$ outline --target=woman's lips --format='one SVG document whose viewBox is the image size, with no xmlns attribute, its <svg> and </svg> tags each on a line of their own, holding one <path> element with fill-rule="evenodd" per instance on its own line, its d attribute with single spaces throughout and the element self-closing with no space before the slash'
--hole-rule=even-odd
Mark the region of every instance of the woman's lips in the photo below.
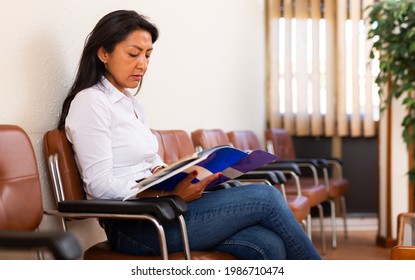
<svg viewBox="0 0 415 280">
<path fill-rule="evenodd" d="M 133 79 L 137 81 L 140 81 L 142 79 L 142 75 L 132 75 Z"/>
</svg>

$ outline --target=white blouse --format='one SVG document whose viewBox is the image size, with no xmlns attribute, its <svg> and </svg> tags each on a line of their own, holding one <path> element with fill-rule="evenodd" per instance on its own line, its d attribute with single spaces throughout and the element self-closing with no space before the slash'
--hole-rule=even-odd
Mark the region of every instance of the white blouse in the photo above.
<svg viewBox="0 0 415 280">
<path fill-rule="evenodd" d="M 128 92 L 124 94 L 115 88 L 107 79 L 103 78 L 100 83 L 79 92 L 71 103 L 65 126 L 67 138 L 73 145 L 77 165 L 84 183 L 84 187 L 88 198 L 115 199 L 122 199 L 126 196 L 132 194 L 131 187 L 135 185 L 137 180 L 150 176 L 152 167 L 164 164 L 158 154 L 158 142 L 145 123 L 144 111 L 141 103 Z"/>
</svg>

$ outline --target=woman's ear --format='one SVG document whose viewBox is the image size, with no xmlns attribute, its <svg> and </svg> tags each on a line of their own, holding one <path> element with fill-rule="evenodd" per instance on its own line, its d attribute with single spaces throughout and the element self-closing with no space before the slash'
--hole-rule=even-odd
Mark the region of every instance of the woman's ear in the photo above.
<svg viewBox="0 0 415 280">
<path fill-rule="evenodd" d="M 97 52 L 97 55 L 100 60 L 105 64 L 107 63 L 108 57 L 108 52 L 102 47 L 100 47 Z"/>
</svg>

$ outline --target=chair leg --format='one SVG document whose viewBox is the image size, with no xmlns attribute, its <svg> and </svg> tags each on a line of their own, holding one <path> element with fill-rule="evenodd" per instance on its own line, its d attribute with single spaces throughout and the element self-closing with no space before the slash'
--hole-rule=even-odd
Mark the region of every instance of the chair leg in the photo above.
<svg viewBox="0 0 415 280">
<path fill-rule="evenodd" d="M 188 239 L 186 223 L 185 222 L 183 215 L 179 215 L 178 218 L 181 230 L 182 236 L 183 245 L 184 249 L 184 255 L 186 260 L 190 260 L 191 258 L 190 251 L 190 247 Z"/>
<path fill-rule="evenodd" d="M 346 197 L 342 196 L 340 198 L 341 203 L 342 215 L 343 219 L 343 223 L 344 229 L 345 239 L 348 239 L 347 221 L 347 220 L 346 203 L 345 198 Z"/>
<path fill-rule="evenodd" d="M 326 253 L 326 243 L 324 229 L 324 215 L 323 208 L 321 204 L 318 204 L 317 207 L 319 211 L 320 229 L 320 233 L 322 248 L 322 254 L 325 255 Z"/>
<path fill-rule="evenodd" d="M 308 229 L 307 224 L 307 222 L 304 218 L 301 222 L 301 226 L 302 226 L 304 231 L 307 233 L 307 227 Z"/>
<path fill-rule="evenodd" d="M 312 237 L 312 233 L 311 235 L 312 230 L 311 225 L 311 215 L 309 215 L 311 214 L 307 215 L 306 219 L 302 220 L 301 223 L 302 226 L 307 235 L 310 239 L 311 241 Z"/>
<path fill-rule="evenodd" d="M 311 214 L 308 214 L 307 217 L 307 234 L 309 237 L 311 241 L 312 239 L 312 228 L 311 223 L 312 225 L 311 220 Z"/>
<path fill-rule="evenodd" d="M 329 201 L 331 208 L 330 206 L 331 215 L 331 219 L 332 243 L 332 247 L 333 249 L 337 248 L 337 243 L 336 226 L 336 212 L 335 201 L 331 199 Z"/>
</svg>

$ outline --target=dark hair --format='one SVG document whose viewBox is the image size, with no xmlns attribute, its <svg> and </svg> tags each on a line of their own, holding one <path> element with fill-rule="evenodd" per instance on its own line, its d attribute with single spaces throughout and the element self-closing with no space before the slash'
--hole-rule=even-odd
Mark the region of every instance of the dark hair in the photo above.
<svg viewBox="0 0 415 280">
<path fill-rule="evenodd" d="M 131 33 L 138 29 L 147 31 L 152 35 L 152 44 L 157 40 L 159 32 L 156 26 L 147 20 L 145 16 L 141 15 L 134 11 L 119 10 L 110 13 L 101 18 L 92 31 L 87 37 L 78 67 L 78 71 L 74 82 L 69 91 L 68 95 L 64 101 L 58 125 L 58 129 L 64 129 L 66 117 L 68 113 L 70 105 L 77 93 L 98 83 L 106 71 L 103 62 L 97 56 L 98 49 L 102 47 L 108 52 L 112 52 L 117 44 L 125 39 Z"/>
</svg>

